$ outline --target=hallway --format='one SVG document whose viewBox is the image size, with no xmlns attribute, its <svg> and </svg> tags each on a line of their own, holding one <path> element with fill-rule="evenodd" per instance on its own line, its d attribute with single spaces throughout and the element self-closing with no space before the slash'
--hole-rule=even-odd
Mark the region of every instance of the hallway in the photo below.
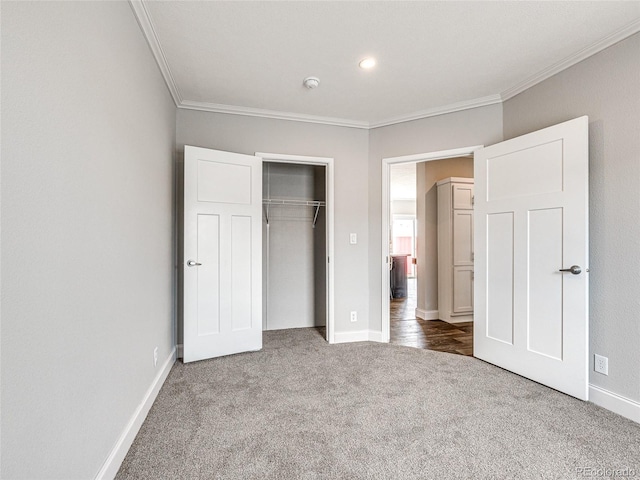
<svg viewBox="0 0 640 480">
<path fill-rule="evenodd" d="M 462 355 L 473 356 L 473 322 L 468 322 L 452 324 L 439 320 L 424 320 L 415 318 L 415 311 L 417 303 L 415 278 L 408 278 L 408 298 L 391 299 L 390 310 L 390 343 L 400 345 Z"/>
</svg>

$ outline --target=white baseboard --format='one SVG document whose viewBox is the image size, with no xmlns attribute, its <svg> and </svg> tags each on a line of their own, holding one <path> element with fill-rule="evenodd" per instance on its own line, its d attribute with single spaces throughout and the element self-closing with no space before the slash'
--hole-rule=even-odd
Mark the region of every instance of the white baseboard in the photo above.
<svg viewBox="0 0 640 480">
<path fill-rule="evenodd" d="M 125 457 L 144 421 L 148 413 L 168 375 L 176 359 L 176 349 L 174 348 L 156 376 L 154 380 L 117 441 L 99 472 L 96 474 L 96 480 L 109 480 L 114 479 Z"/>
<path fill-rule="evenodd" d="M 176 358 L 180 358 L 180 359 L 184 358 L 183 353 L 183 344 L 177 344 L 176 347 Z"/>
<path fill-rule="evenodd" d="M 415 312 L 415 316 L 418 318 L 425 320 L 435 320 L 439 319 L 439 311 L 437 310 L 424 310 L 416 307 Z"/>
<path fill-rule="evenodd" d="M 382 332 L 369 330 L 369 341 L 378 342 L 382 343 L 383 341 Z"/>
<path fill-rule="evenodd" d="M 333 344 L 346 343 L 369 341 L 382 342 L 382 332 L 367 330 L 360 330 L 362 331 L 348 332 L 335 332 Z"/>
<path fill-rule="evenodd" d="M 589 401 L 595 404 L 620 415 L 640 424 L 640 403 L 624 397 L 597 386 L 590 384 L 589 387 Z"/>
<path fill-rule="evenodd" d="M 446 322 L 452 324 L 467 322 L 473 321 L 473 316 L 472 314 L 470 315 L 451 316 L 448 320 L 443 320 Z"/>
</svg>

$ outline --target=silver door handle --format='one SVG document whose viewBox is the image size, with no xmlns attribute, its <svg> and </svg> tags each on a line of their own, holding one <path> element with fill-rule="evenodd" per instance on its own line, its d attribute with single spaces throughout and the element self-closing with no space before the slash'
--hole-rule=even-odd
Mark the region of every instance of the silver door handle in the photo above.
<svg viewBox="0 0 640 480">
<path fill-rule="evenodd" d="M 187 266 L 191 267 L 196 266 L 201 266 L 202 264 L 197 262 L 193 260 L 188 260 L 187 262 Z"/>
<path fill-rule="evenodd" d="M 574 265 L 567 269 L 561 269 L 558 271 L 563 272 L 569 272 L 574 275 L 577 275 L 581 273 L 582 271 L 581 267 L 576 265 Z"/>
</svg>

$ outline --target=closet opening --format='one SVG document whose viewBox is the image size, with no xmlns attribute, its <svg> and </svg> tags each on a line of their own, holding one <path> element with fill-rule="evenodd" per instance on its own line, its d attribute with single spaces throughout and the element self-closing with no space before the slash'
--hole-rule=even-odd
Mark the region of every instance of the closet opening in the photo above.
<svg viewBox="0 0 640 480">
<path fill-rule="evenodd" d="M 306 161 L 299 163 L 285 155 L 265 157 L 268 154 L 255 154 L 263 158 L 263 217 L 262 221 L 263 251 L 263 331 L 299 328 L 315 328 L 326 340 L 331 341 L 330 248 L 330 232 L 329 165 L 324 162 L 317 164 Z"/>
</svg>

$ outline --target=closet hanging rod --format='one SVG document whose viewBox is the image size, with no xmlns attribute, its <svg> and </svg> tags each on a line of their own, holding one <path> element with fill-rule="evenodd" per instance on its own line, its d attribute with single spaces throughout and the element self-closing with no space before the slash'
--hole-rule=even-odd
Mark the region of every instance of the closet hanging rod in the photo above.
<svg viewBox="0 0 640 480">
<path fill-rule="evenodd" d="M 308 200 L 300 200 L 278 199 L 263 199 L 263 205 L 266 205 L 265 217 L 267 226 L 269 226 L 269 206 L 274 205 L 283 205 L 306 206 L 310 206 L 315 207 L 315 210 L 312 227 L 315 228 L 320 206 L 326 206 L 326 202 L 322 201 Z"/>
<path fill-rule="evenodd" d="M 326 202 L 322 201 L 312 200 L 302 200 L 280 199 L 263 199 L 263 204 L 268 205 L 285 205 L 308 206 L 326 206 Z"/>
</svg>

